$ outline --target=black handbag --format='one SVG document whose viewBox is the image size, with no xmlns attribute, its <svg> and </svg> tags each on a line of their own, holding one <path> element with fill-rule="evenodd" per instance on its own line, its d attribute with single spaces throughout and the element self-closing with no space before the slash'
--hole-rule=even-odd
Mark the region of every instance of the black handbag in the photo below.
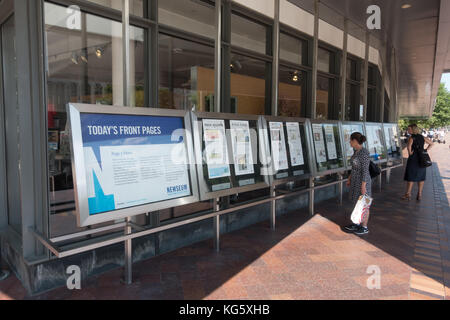
<svg viewBox="0 0 450 320">
<path fill-rule="evenodd" d="M 419 167 L 424 168 L 426 168 L 432 166 L 432 161 L 426 149 L 420 148 L 419 147 L 417 143 L 415 143 L 415 148 L 414 152 L 417 152 L 418 157 Z"/>
<path fill-rule="evenodd" d="M 370 161 L 369 168 L 369 172 L 372 179 L 380 175 L 381 173 L 381 168 L 374 163 L 375 162 Z"/>
<path fill-rule="evenodd" d="M 417 151 L 418 153 L 419 166 L 422 168 L 426 168 L 432 166 L 432 162 L 430 157 L 427 151 L 425 150 L 421 150 L 423 151 Z"/>
</svg>

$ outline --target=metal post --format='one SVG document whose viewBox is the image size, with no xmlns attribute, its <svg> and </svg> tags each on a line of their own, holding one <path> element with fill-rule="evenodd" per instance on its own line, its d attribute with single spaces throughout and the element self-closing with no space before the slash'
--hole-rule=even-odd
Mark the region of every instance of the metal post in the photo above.
<svg viewBox="0 0 450 320">
<path fill-rule="evenodd" d="M 379 189 L 380 193 L 382 190 L 382 172 L 378 177 L 378 181 Z"/>
<path fill-rule="evenodd" d="M 346 96 L 347 73 L 347 68 L 348 46 L 348 19 L 344 17 L 344 32 L 343 49 L 342 53 L 341 72 L 341 91 L 340 95 L 341 101 L 341 115 L 339 118 L 340 120 L 345 121 L 346 119 L 346 103 L 347 105 Z"/>
<path fill-rule="evenodd" d="M 390 184 L 391 168 L 388 168 L 386 172 L 386 183 L 389 184 Z"/>
<path fill-rule="evenodd" d="M 125 253 L 125 266 L 124 283 L 129 286 L 132 282 L 132 262 L 133 264 L 132 257 L 132 240 L 130 239 L 124 241 Z M 125 235 L 127 235 L 131 234 L 131 218 L 128 217 L 127 219 L 126 217 Z"/>
<path fill-rule="evenodd" d="M 221 100 L 222 102 L 221 96 L 221 92 L 222 84 L 221 86 L 222 76 L 222 0 L 215 0 L 215 19 L 216 23 L 215 56 L 215 89 L 214 106 L 215 112 L 222 112 Z"/>
<path fill-rule="evenodd" d="M 129 0 L 122 0 L 122 32 L 123 66 L 123 102 L 124 106 L 130 106 L 130 90 L 129 86 L 130 80 L 130 40 L 129 29 L 130 25 L 129 20 Z M 124 241 L 124 250 L 125 268 L 124 281 L 126 285 L 130 285 L 132 282 L 132 240 L 130 239 Z M 129 235 L 132 231 L 130 222 L 132 218 L 126 217 L 125 235 Z"/>
<path fill-rule="evenodd" d="M 123 102 L 124 106 L 130 106 L 130 90 L 129 86 L 130 82 L 130 44 L 129 25 L 130 27 L 129 20 L 129 0 L 122 0 L 122 30 L 123 52 Z"/>
<path fill-rule="evenodd" d="M 309 214 L 312 216 L 314 216 L 314 201 L 315 197 L 314 186 L 314 179 L 312 176 L 309 181 L 310 192 L 309 193 Z"/>
<path fill-rule="evenodd" d="M 278 115 L 279 80 L 279 66 L 280 44 L 280 0 L 275 0 L 274 3 L 275 8 L 274 9 L 274 14 L 273 37 L 273 53 L 272 76 L 272 111 L 271 113 L 273 117 Z"/>
<path fill-rule="evenodd" d="M 220 251 L 220 216 L 218 215 L 214 217 L 214 247 L 217 253 L 218 252 Z M 220 211 L 220 198 L 216 198 L 215 200 L 214 198 L 214 211 L 216 212 Z"/>
<path fill-rule="evenodd" d="M 343 203 L 343 187 L 344 181 L 343 176 L 340 172 L 338 175 L 340 183 L 338 184 L 339 188 L 339 205 L 342 205 Z"/>
<path fill-rule="evenodd" d="M 363 117 L 363 121 L 367 123 L 367 117 L 368 105 L 367 107 L 368 101 L 368 80 L 369 60 L 370 36 L 370 35 L 369 31 L 366 31 L 365 48 L 364 72 L 363 95 L 364 108 Z"/>
<path fill-rule="evenodd" d="M 314 3 L 315 14 L 314 17 L 314 32 L 313 47 L 312 51 L 313 55 L 312 66 L 312 88 L 311 115 L 311 119 L 317 119 L 317 80 L 318 60 L 319 28 L 319 0 L 315 0 Z"/>
<path fill-rule="evenodd" d="M 276 226 L 276 199 L 275 201 L 276 193 L 276 188 L 273 186 L 271 186 L 270 191 L 271 196 L 273 199 L 271 202 L 271 209 L 270 222 L 271 230 L 275 230 Z"/>
</svg>

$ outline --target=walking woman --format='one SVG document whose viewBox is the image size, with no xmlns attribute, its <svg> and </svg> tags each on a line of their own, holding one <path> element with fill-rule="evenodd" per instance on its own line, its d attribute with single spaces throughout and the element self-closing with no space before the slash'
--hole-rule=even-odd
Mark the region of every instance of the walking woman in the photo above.
<svg viewBox="0 0 450 320">
<path fill-rule="evenodd" d="M 362 146 L 367 140 L 365 136 L 358 132 L 351 134 L 350 146 L 355 150 L 355 152 L 351 159 L 352 167 L 352 171 L 347 183 L 347 187 L 350 187 L 350 192 L 351 200 L 355 206 L 360 196 L 365 195 L 371 196 L 371 183 L 372 181 L 369 170 L 370 160 L 370 152 Z M 360 225 L 353 224 L 344 228 L 346 230 L 354 233 L 358 235 L 364 235 L 369 233 L 368 224 L 370 213 L 369 211 Z"/>
<path fill-rule="evenodd" d="M 425 137 L 420 134 L 420 130 L 416 124 L 408 126 L 408 132 L 410 136 L 407 143 L 407 148 L 409 156 L 407 163 L 405 172 L 404 179 L 407 183 L 407 187 L 406 194 L 400 199 L 405 200 L 411 200 L 411 194 L 414 182 L 418 182 L 418 190 L 419 188 L 416 200 L 421 201 L 422 195 L 425 179 L 426 181 L 426 168 L 419 167 L 419 160 L 418 153 L 424 150 L 425 143 L 429 144 L 427 150 L 429 150 L 434 146 L 433 142 L 429 138 Z"/>
</svg>

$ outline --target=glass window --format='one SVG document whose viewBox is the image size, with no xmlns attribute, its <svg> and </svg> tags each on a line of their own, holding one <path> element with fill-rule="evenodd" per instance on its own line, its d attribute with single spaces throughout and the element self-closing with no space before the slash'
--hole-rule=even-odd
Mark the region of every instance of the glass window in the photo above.
<svg viewBox="0 0 450 320">
<path fill-rule="evenodd" d="M 305 115 L 306 97 L 306 73 L 301 71 L 281 66 L 280 65 L 279 77 L 280 75 L 279 86 L 279 116 L 296 117 L 302 117 Z"/>
<path fill-rule="evenodd" d="M 360 93 L 359 86 L 352 84 L 347 83 L 346 88 L 346 97 L 345 120 L 350 121 L 359 121 L 361 120 L 360 111 Z"/>
<path fill-rule="evenodd" d="M 244 114 L 265 114 L 267 101 L 266 100 L 266 76 L 270 71 L 270 63 L 258 60 L 237 54 L 233 54 L 231 60 L 231 73 L 230 77 L 231 81 L 230 85 L 231 99 L 231 112 L 234 112 Z"/>
<path fill-rule="evenodd" d="M 357 81 L 357 62 L 351 59 L 347 59 L 347 66 L 346 64 L 347 70 L 347 79 Z"/>
<path fill-rule="evenodd" d="M 257 23 L 235 14 L 232 14 L 231 21 L 231 44 L 235 46 L 253 51 L 264 54 L 269 53 L 266 46 L 267 38 L 267 33 L 269 28 L 261 24 Z"/>
<path fill-rule="evenodd" d="M 201 1 L 186 0 L 182 1 L 176 0 L 166 0 L 162 1 L 159 1 L 158 15 L 159 23 L 160 23 L 185 31 L 201 35 L 206 37 L 213 38 L 215 37 L 215 14 L 214 7 Z"/>
<path fill-rule="evenodd" d="M 214 94 L 215 86 L 214 65 L 215 61 L 214 56 L 214 48 L 209 46 L 204 45 L 163 34 L 160 34 L 159 41 L 159 104 L 161 108 L 165 108 L 189 110 L 208 111 L 209 104 Z"/>
<path fill-rule="evenodd" d="M 329 115 L 330 103 L 332 101 L 333 91 L 333 79 L 321 76 L 317 76 L 317 92 L 316 115 L 317 119 L 329 119 L 330 113 Z"/>
<path fill-rule="evenodd" d="M 86 13 L 81 13 L 80 28 L 68 29 L 65 23 L 68 14 L 66 8 L 49 3 L 45 3 L 45 32 L 47 48 L 47 69 L 48 147 L 51 207 L 51 236 L 55 236 L 75 230 L 76 224 L 73 184 L 71 165 L 71 156 L 67 126 L 66 104 L 70 102 L 111 105 L 123 105 L 122 30 L 121 23 L 102 18 Z M 145 79 L 144 30 L 134 27 L 130 27 L 130 52 L 131 106 L 145 106 L 144 97 Z"/>
<path fill-rule="evenodd" d="M 144 3 L 148 0 L 129 0 L 130 4 L 130 14 L 140 17 L 144 17 Z M 91 2 L 114 9 L 122 11 L 123 6 L 122 5 L 123 0 L 88 0 Z"/>
<path fill-rule="evenodd" d="M 320 48 L 318 48 L 318 70 L 324 72 L 328 73 L 332 73 L 331 66 L 331 52 L 330 52 L 327 50 Z"/>
<path fill-rule="evenodd" d="M 306 61 L 304 61 L 306 57 L 303 53 L 306 48 L 306 43 L 299 39 L 295 38 L 283 33 L 280 33 L 280 59 L 299 65 L 306 64 Z"/>
</svg>

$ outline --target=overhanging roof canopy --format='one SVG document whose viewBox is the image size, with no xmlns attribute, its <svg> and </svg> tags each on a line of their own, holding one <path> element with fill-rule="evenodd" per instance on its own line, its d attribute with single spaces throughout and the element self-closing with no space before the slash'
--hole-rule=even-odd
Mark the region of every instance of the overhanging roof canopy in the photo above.
<svg viewBox="0 0 450 320">
<path fill-rule="evenodd" d="M 395 49 L 398 74 L 398 104 L 400 116 L 415 117 L 430 117 L 434 109 L 436 97 L 443 72 L 450 70 L 450 0 L 321 0 L 320 2 L 361 26 L 366 26 L 368 15 L 366 11 L 369 5 L 378 5 L 381 9 L 382 29 L 372 33 L 378 38 L 386 42 Z M 288 0 L 302 8 L 308 0 Z M 386 60 L 389 66 L 391 56 L 389 51 Z M 412 5 L 407 9 L 401 9 L 404 4 Z"/>
</svg>

